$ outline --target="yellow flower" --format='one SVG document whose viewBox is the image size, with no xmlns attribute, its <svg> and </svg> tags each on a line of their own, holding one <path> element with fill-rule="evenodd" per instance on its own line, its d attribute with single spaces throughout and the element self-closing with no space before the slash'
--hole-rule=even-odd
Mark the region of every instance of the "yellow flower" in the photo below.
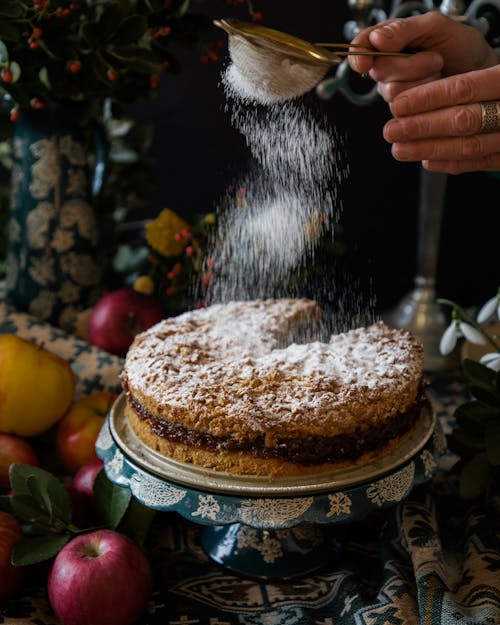
<svg viewBox="0 0 500 625">
<path fill-rule="evenodd" d="M 163 209 L 157 217 L 146 225 L 146 237 L 148 242 L 152 249 L 167 257 L 180 255 L 183 251 L 187 242 L 184 236 L 180 236 L 180 232 L 189 230 L 189 224 L 181 218 L 173 211 L 169 209 Z"/>
<path fill-rule="evenodd" d="M 216 217 L 214 213 L 208 213 L 203 218 L 205 222 L 206 223 L 211 225 L 215 223 Z"/>
<path fill-rule="evenodd" d="M 154 292 L 155 286 L 154 282 L 150 276 L 146 275 L 140 275 L 135 281 L 133 287 L 136 291 L 147 294 L 151 294 Z"/>
</svg>

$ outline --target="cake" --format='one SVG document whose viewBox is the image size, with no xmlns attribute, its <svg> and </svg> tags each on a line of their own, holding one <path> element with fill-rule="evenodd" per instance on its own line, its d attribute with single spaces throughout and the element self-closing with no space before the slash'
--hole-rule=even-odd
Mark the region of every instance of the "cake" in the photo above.
<svg viewBox="0 0 500 625">
<path fill-rule="evenodd" d="M 293 476 L 325 472 L 385 453 L 412 429 L 420 413 L 425 397 L 423 389 L 423 349 L 408 331 L 392 329 L 380 322 L 332 336 L 328 342 L 315 341 L 299 342 L 306 328 L 316 323 L 321 312 L 315 302 L 307 299 L 271 299 L 214 305 L 165 319 L 136 337 L 127 354 L 121 378 L 126 397 L 125 417 L 136 434 L 146 445 L 175 460 L 233 474 L 268 476 Z"/>
</svg>

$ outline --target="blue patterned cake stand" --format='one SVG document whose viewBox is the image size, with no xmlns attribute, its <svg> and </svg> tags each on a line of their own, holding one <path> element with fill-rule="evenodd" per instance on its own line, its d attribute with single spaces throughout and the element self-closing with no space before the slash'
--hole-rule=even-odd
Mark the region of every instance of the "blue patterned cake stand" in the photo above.
<svg viewBox="0 0 500 625">
<path fill-rule="evenodd" d="M 214 561 L 235 572 L 260 579 L 286 579 L 311 573 L 331 561 L 333 555 L 323 529 L 326 525 L 345 523 L 394 505 L 406 497 L 415 486 L 429 480 L 437 470 L 439 458 L 445 450 L 445 438 L 429 403 L 424 407 L 414 429 L 399 445 L 381 457 L 347 469 L 339 469 L 331 473 L 290 478 L 241 477 L 214 471 L 169 459 L 148 447 L 134 434 L 124 415 L 125 397 L 121 394 L 108 416 L 97 441 L 97 454 L 103 460 L 107 476 L 113 483 L 130 489 L 133 496 L 147 507 L 160 511 L 176 511 L 184 517 L 204 526 L 201 536 L 202 546 Z"/>
</svg>

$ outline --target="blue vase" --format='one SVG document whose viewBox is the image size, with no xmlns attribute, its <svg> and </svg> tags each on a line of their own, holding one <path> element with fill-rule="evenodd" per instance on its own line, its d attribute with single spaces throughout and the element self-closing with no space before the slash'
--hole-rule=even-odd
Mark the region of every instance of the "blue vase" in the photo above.
<svg viewBox="0 0 500 625">
<path fill-rule="evenodd" d="M 106 146 L 102 133 L 97 133 L 94 171 L 91 175 L 82 118 L 75 106 L 70 105 L 39 111 L 22 111 L 20 118 L 15 124 L 13 141 L 14 161 L 12 177 L 11 207 L 6 268 L 6 300 L 20 310 L 68 330 L 73 330 L 79 312 L 92 306 L 102 294 L 104 260 L 99 233 L 99 227 L 94 208 L 94 198 L 101 188 L 106 161 Z"/>
</svg>

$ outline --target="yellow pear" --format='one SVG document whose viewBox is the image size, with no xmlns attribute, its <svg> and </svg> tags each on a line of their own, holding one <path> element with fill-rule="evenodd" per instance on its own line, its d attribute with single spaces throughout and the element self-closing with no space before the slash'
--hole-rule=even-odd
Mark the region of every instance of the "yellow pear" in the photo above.
<svg viewBox="0 0 500 625">
<path fill-rule="evenodd" d="M 0 334 L 0 432 L 12 433 L 21 436 L 32 436 L 37 435 L 51 428 L 66 412 L 73 400 L 76 379 L 69 363 L 59 356 L 41 346 L 12 334 Z"/>
</svg>

